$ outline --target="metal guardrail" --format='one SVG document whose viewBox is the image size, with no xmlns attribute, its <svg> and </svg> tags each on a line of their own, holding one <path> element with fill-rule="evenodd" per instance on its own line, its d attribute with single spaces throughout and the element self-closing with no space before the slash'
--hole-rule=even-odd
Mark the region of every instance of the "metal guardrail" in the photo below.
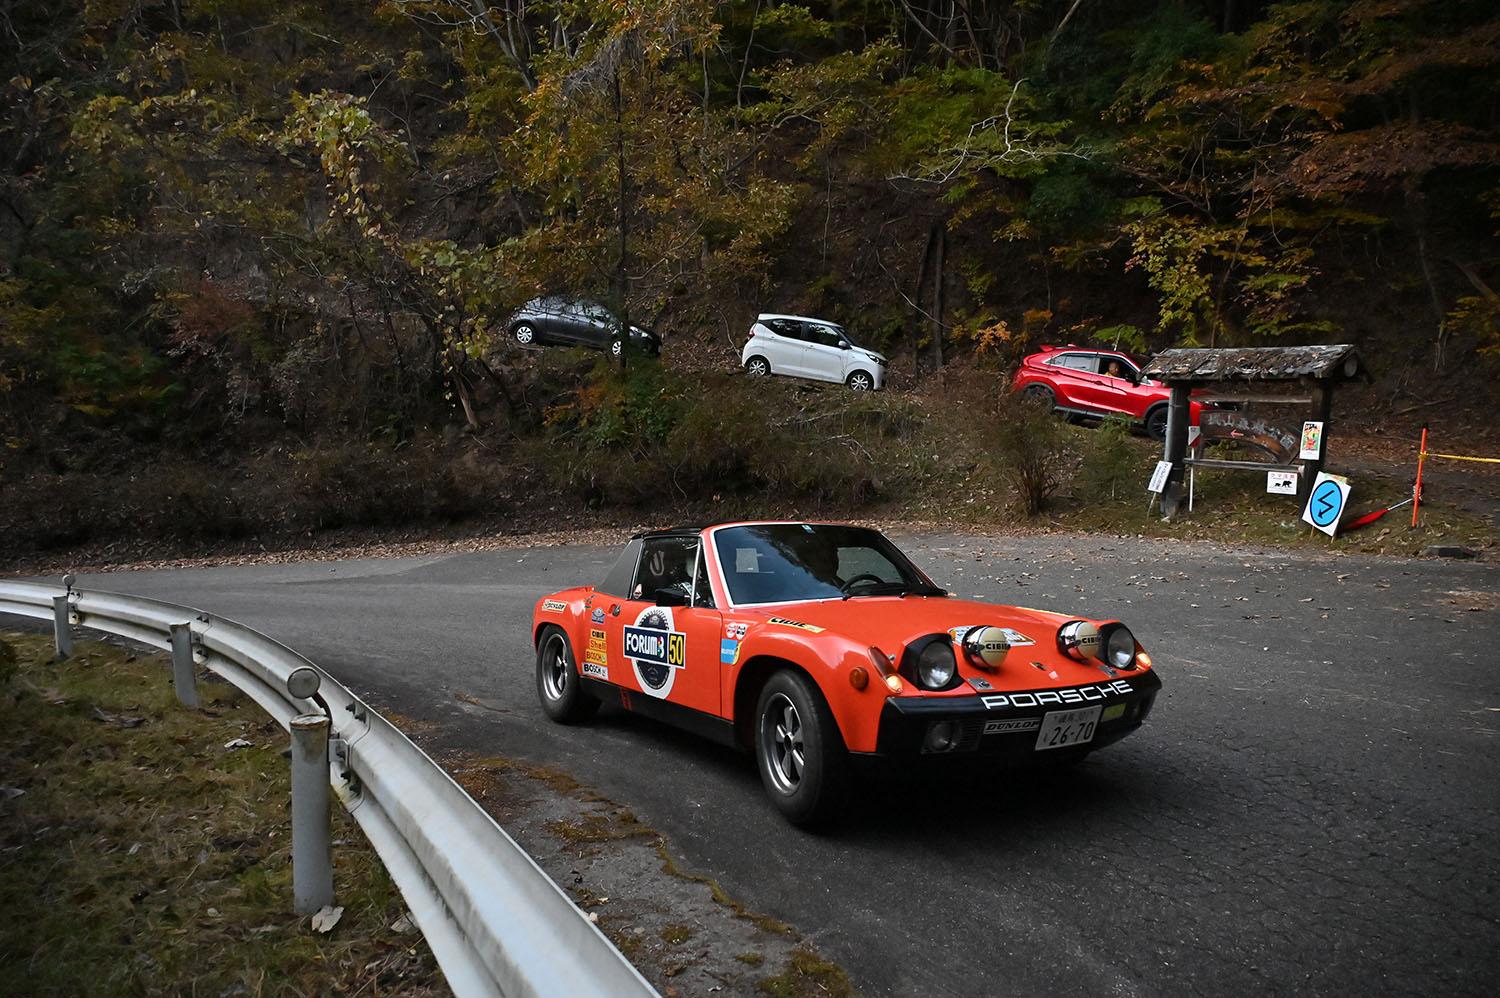
<svg viewBox="0 0 1500 998">
<path fill-rule="evenodd" d="M 171 652 L 173 625 L 190 630 L 193 659 L 246 693 L 288 731 L 293 717 L 315 710 L 313 701 L 292 696 L 286 681 L 297 668 L 313 668 L 321 677 L 320 694 L 331 714 L 330 784 L 383 860 L 454 992 L 460 996 L 508 996 L 657 995 L 653 988 L 522 849 L 454 780 L 401 732 L 306 658 L 249 627 L 196 609 L 128 595 L 0 580 L 0 613 L 57 621 L 59 646 L 70 640 L 65 626 L 79 625 Z"/>
</svg>

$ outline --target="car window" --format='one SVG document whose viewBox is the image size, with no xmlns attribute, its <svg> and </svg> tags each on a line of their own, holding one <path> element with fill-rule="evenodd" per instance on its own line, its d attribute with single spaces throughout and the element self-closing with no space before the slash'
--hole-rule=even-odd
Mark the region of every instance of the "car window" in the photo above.
<svg viewBox="0 0 1500 998">
<path fill-rule="evenodd" d="M 809 324 L 805 327 L 809 330 L 808 341 L 824 346 L 837 347 L 842 337 L 835 329 L 827 326 Z"/>
<path fill-rule="evenodd" d="M 846 595 L 844 586 L 861 574 L 877 575 L 880 581 L 899 582 L 916 588 L 933 585 L 882 534 L 869 528 L 802 524 L 766 524 L 721 528 L 714 533 L 715 546 L 731 599 L 739 605 L 833 598 Z"/>
<path fill-rule="evenodd" d="M 1102 355 L 1099 359 L 1101 366 L 1101 373 L 1107 376 L 1120 378 L 1132 381 L 1137 380 L 1138 372 L 1132 364 L 1120 357 L 1108 355 Z"/>
<path fill-rule="evenodd" d="M 805 339 L 801 325 L 791 320 L 783 319 L 776 319 L 769 323 L 775 332 L 785 337 L 800 341 Z"/>
<path fill-rule="evenodd" d="M 1092 373 L 1098 373 L 1098 357 L 1093 354 L 1067 353 L 1048 362 L 1055 365 L 1083 372 Z"/>
<path fill-rule="evenodd" d="M 665 590 L 687 598 L 692 596 L 692 574 L 698 551 L 697 537 L 663 536 L 644 539 L 634 585 L 631 590 L 631 598 L 653 601 L 656 593 Z"/>
<path fill-rule="evenodd" d="M 862 576 L 872 576 L 884 582 L 897 582 L 902 580 L 900 568 L 877 549 L 865 546 L 838 547 L 838 574 L 844 582 Z"/>
<path fill-rule="evenodd" d="M 699 607 L 714 608 L 715 604 L 705 558 L 700 544 L 698 551 L 694 573 L 694 592 L 692 606 Z"/>
<path fill-rule="evenodd" d="M 640 540 L 632 540 L 625 546 L 614 565 L 601 583 L 596 587 L 596 591 L 623 598 L 629 598 L 631 585 L 635 572 L 642 544 Z"/>
</svg>

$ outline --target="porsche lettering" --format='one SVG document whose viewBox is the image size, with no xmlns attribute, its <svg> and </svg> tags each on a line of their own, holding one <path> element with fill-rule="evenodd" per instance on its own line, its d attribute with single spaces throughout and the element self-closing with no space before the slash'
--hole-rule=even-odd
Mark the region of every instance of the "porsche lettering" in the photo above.
<svg viewBox="0 0 1500 998">
<path fill-rule="evenodd" d="M 995 693 L 982 695 L 980 699 L 988 709 L 998 709 L 1084 703 L 1104 700 L 1112 696 L 1128 695 L 1134 691 L 1129 681 L 1121 679 L 1108 683 L 1058 690 L 1046 690 L 1003 694 Z"/>
</svg>

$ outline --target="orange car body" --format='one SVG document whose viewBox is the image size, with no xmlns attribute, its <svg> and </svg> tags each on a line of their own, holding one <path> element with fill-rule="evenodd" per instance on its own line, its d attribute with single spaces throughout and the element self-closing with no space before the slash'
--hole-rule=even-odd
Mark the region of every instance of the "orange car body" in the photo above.
<svg viewBox="0 0 1500 998">
<path fill-rule="evenodd" d="M 636 594 L 606 593 L 588 585 L 565 589 L 537 600 L 532 637 L 539 644 L 549 625 L 567 634 L 585 690 L 592 696 L 742 746 L 751 744 L 750 719 L 761 684 L 777 669 L 793 668 L 812 679 L 834 718 L 846 749 L 851 753 L 895 757 L 935 754 L 927 737 L 936 721 L 951 721 L 952 738 L 938 752 L 1025 756 L 1048 751 L 1037 741 L 1049 714 L 1100 707 L 1086 740 L 1064 744 L 1060 756 L 1091 751 L 1140 727 L 1161 685 L 1146 653 L 1137 644 L 1128 668 L 1115 668 L 1100 658 L 1071 654 L 1058 642 L 1062 625 L 1083 619 L 1045 611 L 931 595 L 878 595 L 737 606 L 727 585 L 714 534 L 739 524 L 722 524 L 697 530 L 709 589 L 691 606 L 661 606 Z M 956 650 L 957 674 L 950 689 L 923 689 L 906 666 L 908 650 L 930 641 L 950 641 Z M 1000 628 L 1008 647 L 997 666 L 963 652 L 963 637 L 980 627 Z M 1089 621 L 1106 634 L 1116 621 Z"/>
</svg>

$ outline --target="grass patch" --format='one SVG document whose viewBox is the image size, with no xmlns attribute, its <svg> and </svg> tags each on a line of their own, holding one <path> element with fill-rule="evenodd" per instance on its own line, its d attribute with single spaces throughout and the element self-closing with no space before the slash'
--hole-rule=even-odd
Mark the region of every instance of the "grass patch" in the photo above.
<svg viewBox="0 0 1500 998">
<path fill-rule="evenodd" d="M 691 882 L 703 884 L 709 888 L 711 896 L 716 903 L 728 908 L 738 917 L 749 921 L 768 934 L 790 937 L 796 935 L 792 927 L 772 917 L 751 911 L 741 902 L 731 897 L 714 878 L 682 870 L 671 856 L 663 841 L 659 839 L 656 844 L 658 853 L 662 860 L 662 871 L 667 874 Z"/>
<path fill-rule="evenodd" d="M 659 933 L 661 940 L 670 945 L 679 945 L 685 942 L 694 935 L 694 930 L 689 926 L 682 924 L 672 924 L 662 928 Z"/>
<path fill-rule="evenodd" d="M 31 995 L 220 994 L 260 995 L 354 993 L 424 996 L 449 993 L 422 936 L 389 928 L 405 912 L 402 899 L 359 829 L 341 808 L 334 807 L 335 889 L 344 917 L 327 936 L 311 932 L 307 919 L 292 915 L 288 767 L 281 755 L 288 736 L 250 700 L 224 684 L 203 683 L 200 712 L 176 705 L 167 660 L 86 641 L 67 662 L 53 662 L 50 638 L 8 634 L 0 642 L 0 662 L 14 649 L 14 670 L 0 669 L 0 787 L 0 856 L 0 975 Z M 254 745 L 230 751 L 225 744 L 240 737 Z"/>
<path fill-rule="evenodd" d="M 802 998 L 806 996 L 831 996 L 835 998 L 853 998 L 856 992 L 846 973 L 837 965 L 823 959 L 809 949 L 800 948 L 793 952 L 786 969 L 781 974 L 762 980 L 758 986 L 761 991 L 776 998 Z"/>
<path fill-rule="evenodd" d="M 605 813 L 589 813 L 574 819 L 549 822 L 546 826 L 550 832 L 567 842 L 575 845 L 596 843 L 652 836 L 656 834 L 628 810 L 616 810 Z"/>
</svg>

